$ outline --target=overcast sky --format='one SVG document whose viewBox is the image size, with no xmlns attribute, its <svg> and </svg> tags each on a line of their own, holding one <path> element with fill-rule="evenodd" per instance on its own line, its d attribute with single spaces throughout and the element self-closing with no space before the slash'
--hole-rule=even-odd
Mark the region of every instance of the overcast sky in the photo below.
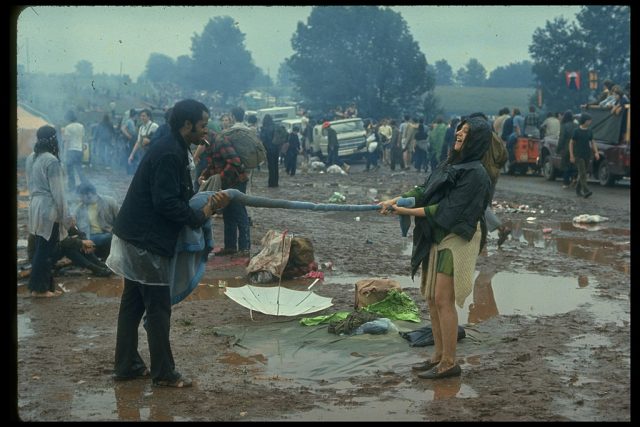
<svg viewBox="0 0 640 427">
<path fill-rule="evenodd" d="M 195 33 L 201 34 L 210 18 L 227 15 L 233 17 L 244 34 L 246 47 L 252 54 L 255 63 L 275 79 L 280 62 L 293 53 L 290 40 L 299 20 L 306 23 L 312 6 L 165 6 L 143 7 L 91 6 L 35 6 L 22 10 L 17 20 L 17 62 L 32 72 L 61 73 L 73 72 L 78 61 L 87 60 L 93 64 L 94 73 L 127 74 L 134 80 L 143 72 L 150 53 L 160 53 L 176 59 L 179 55 L 191 55 L 191 38 Z M 430 64 L 445 58 L 455 71 L 466 64 L 470 58 L 476 58 L 489 73 L 497 67 L 529 59 L 528 47 L 535 29 L 544 27 L 546 21 L 561 16 L 572 22 L 581 6 L 404 6 L 391 8 L 401 14 Z"/>
</svg>

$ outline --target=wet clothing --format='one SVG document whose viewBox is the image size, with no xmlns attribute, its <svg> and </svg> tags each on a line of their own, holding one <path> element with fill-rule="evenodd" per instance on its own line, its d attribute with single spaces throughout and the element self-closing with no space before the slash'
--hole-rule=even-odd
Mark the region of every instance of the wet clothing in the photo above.
<svg viewBox="0 0 640 427">
<path fill-rule="evenodd" d="M 188 225 L 194 228 L 199 227 L 207 220 L 201 211 L 191 209 L 188 205 L 188 201 L 194 193 L 190 174 L 188 152 L 185 142 L 179 134 L 172 133 L 151 146 L 139 166 L 139 170 L 133 178 L 115 222 L 114 234 L 137 247 L 168 258 L 173 255 L 178 234 L 183 225 Z"/>
<path fill-rule="evenodd" d="M 428 261 L 428 257 L 432 244 L 436 243 L 436 231 L 433 224 L 470 242 L 474 237 L 479 221 L 481 227 L 480 248 L 485 245 L 487 232 L 484 217 L 484 213 L 491 200 L 491 181 L 480 160 L 489 148 L 491 141 L 491 131 L 487 122 L 479 117 L 467 120 L 470 125 L 467 141 L 459 152 L 455 152 L 432 173 L 428 176 L 424 185 L 415 188 L 412 192 L 403 194 L 403 197 L 411 197 L 410 193 L 415 194 L 417 207 L 438 204 L 437 210 L 431 216 L 427 210 L 427 217 L 416 217 L 413 238 L 413 252 L 411 262 L 412 278 L 420 265 Z"/>
<path fill-rule="evenodd" d="M 124 276 L 124 286 L 118 318 L 114 370 L 114 375 L 121 377 L 134 377 L 144 371 L 145 365 L 138 351 L 138 329 L 142 316 L 146 314 L 145 327 L 151 360 L 150 371 L 153 382 L 162 381 L 175 382 L 181 375 L 176 371 L 169 338 L 170 334 L 172 262 L 176 249 L 179 233 L 185 226 L 196 228 L 202 227 L 208 219 L 201 210 L 193 209 L 188 202 L 194 194 L 191 177 L 190 153 L 187 144 L 179 133 L 172 133 L 154 142 L 143 158 L 129 188 L 116 219 L 111 250 L 107 263 L 112 270 Z"/>
<path fill-rule="evenodd" d="M 30 291 L 40 292 L 54 291 L 52 271 L 54 261 L 54 255 L 58 242 L 67 236 L 67 226 L 59 226 L 68 220 L 68 209 L 64 194 L 64 181 L 62 169 L 59 159 L 49 152 L 44 152 L 37 155 L 33 153 L 27 157 L 25 171 L 30 200 L 28 215 L 28 228 L 30 233 L 36 236 L 34 247 L 35 251 L 32 262 L 32 270 L 29 280 L 28 287 Z"/>
</svg>

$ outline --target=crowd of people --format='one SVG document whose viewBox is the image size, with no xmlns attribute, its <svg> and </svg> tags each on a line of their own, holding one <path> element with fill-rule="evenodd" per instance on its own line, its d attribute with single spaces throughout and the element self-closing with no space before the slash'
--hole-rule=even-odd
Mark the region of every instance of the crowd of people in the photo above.
<svg viewBox="0 0 640 427">
<path fill-rule="evenodd" d="M 48 125 L 39 128 L 33 152 L 27 159 L 25 168 L 30 198 L 28 223 L 32 269 L 28 285 L 32 297 L 56 297 L 62 294 L 53 284 L 53 264 L 63 256 L 100 277 L 115 273 L 124 278 L 116 339 L 114 380 L 150 377 L 156 386 L 189 387 L 192 381 L 177 372 L 170 346 L 171 286 L 176 268 L 173 262 L 178 235 L 184 227 L 199 229 L 219 212 L 224 224 L 224 247 L 216 255 L 251 256 L 251 220 L 245 207 L 220 190 L 233 189 L 246 193 L 253 169 L 244 162 L 231 137 L 233 129 L 251 134 L 266 150 L 267 187 L 279 187 L 280 155 L 285 154 L 284 168 L 288 176 L 295 176 L 300 154 L 307 160 L 312 140 L 313 121 L 303 112 L 301 126 L 296 126 L 282 139 L 272 116 L 266 115 L 261 124 L 245 120 L 245 111 L 239 106 L 218 118 L 211 118 L 209 109 L 199 101 L 189 99 L 177 102 L 167 113 L 162 127 L 153 121 L 151 110 L 132 110 L 119 130 L 128 150 L 127 167 L 133 177 L 121 207 L 113 198 L 100 194 L 82 171 L 84 128 L 72 111 L 65 116 L 68 124 L 60 130 L 65 149 L 61 148 L 56 129 Z M 576 125 L 573 112 L 548 113 L 543 121 L 532 106 L 524 117 L 517 108 L 503 108 L 492 122 L 482 112 L 446 121 L 440 115 L 429 125 L 420 117 L 405 116 L 400 124 L 389 118 L 366 121 L 366 172 L 377 171 L 381 165 L 426 173 L 425 183 L 393 199 L 380 202 L 381 213 L 415 216 L 414 243 L 410 269 L 412 277 L 421 268 L 421 292 L 428 304 L 436 347 L 430 359 L 414 367 L 420 377 L 433 380 L 462 374 L 456 361 L 457 319 L 455 304 L 461 306 L 470 293 L 477 257 L 486 243 L 488 231 L 499 230 L 499 246 L 510 232 L 490 209 L 501 168 L 510 155 L 514 139 L 521 135 L 539 138 L 550 135 L 558 138 L 558 150 L 567 164 L 563 185 L 570 185 L 574 165 L 577 172 L 576 193 L 585 198 L 591 195 L 586 183 L 586 166 L 592 154 L 597 161 L 599 155 L 590 128 L 591 117 L 584 112 Z M 107 148 L 114 139 L 115 130 L 107 114 L 93 132 L 97 161 L 110 158 Z M 338 154 L 339 142 L 330 121 L 324 119 L 321 126 L 328 139 L 327 165 L 345 165 Z M 149 369 L 138 352 L 138 327 L 144 315 L 151 359 Z M 629 101 L 613 85 L 597 106 L 614 110 Z M 215 190 L 200 209 L 189 204 L 198 191 Z M 358 110 L 353 103 L 346 111 L 335 109 L 335 119 L 355 117 Z M 78 194 L 79 204 L 71 213 L 66 199 L 70 193 Z M 416 205 L 412 208 L 397 206 L 401 197 L 415 197 Z"/>
</svg>

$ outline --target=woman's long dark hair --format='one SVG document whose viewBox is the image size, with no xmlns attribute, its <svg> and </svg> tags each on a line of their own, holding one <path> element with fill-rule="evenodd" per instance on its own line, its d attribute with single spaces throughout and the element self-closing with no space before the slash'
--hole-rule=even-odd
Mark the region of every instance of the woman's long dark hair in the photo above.
<svg viewBox="0 0 640 427">
<path fill-rule="evenodd" d="M 461 150 L 457 151 L 452 147 L 445 163 L 449 164 L 464 163 L 476 160 L 481 160 L 483 156 L 490 146 L 492 137 L 491 128 L 487 120 L 480 117 L 470 117 L 460 122 L 456 128 L 456 132 L 466 124 L 469 126 L 469 131 Z"/>
<path fill-rule="evenodd" d="M 57 158 L 59 158 L 59 146 L 58 141 L 56 135 L 56 130 L 52 126 L 46 125 L 39 128 L 37 132 L 37 141 L 34 147 L 34 152 L 36 157 L 40 154 L 44 152 L 48 152 L 52 154 Z"/>
</svg>

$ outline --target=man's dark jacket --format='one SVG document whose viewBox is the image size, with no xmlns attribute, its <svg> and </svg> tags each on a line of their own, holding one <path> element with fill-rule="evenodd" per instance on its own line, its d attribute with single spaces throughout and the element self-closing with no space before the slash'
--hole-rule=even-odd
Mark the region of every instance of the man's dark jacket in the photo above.
<svg viewBox="0 0 640 427">
<path fill-rule="evenodd" d="M 190 174 L 187 143 L 178 133 L 170 133 L 154 142 L 142 160 L 128 190 L 115 222 L 114 234 L 137 247 L 162 256 L 173 257 L 178 235 L 183 226 L 188 225 L 193 228 L 201 227 L 207 219 L 202 211 L 190 208 L 188 201 L 194 193 Z"/>
</svg>

